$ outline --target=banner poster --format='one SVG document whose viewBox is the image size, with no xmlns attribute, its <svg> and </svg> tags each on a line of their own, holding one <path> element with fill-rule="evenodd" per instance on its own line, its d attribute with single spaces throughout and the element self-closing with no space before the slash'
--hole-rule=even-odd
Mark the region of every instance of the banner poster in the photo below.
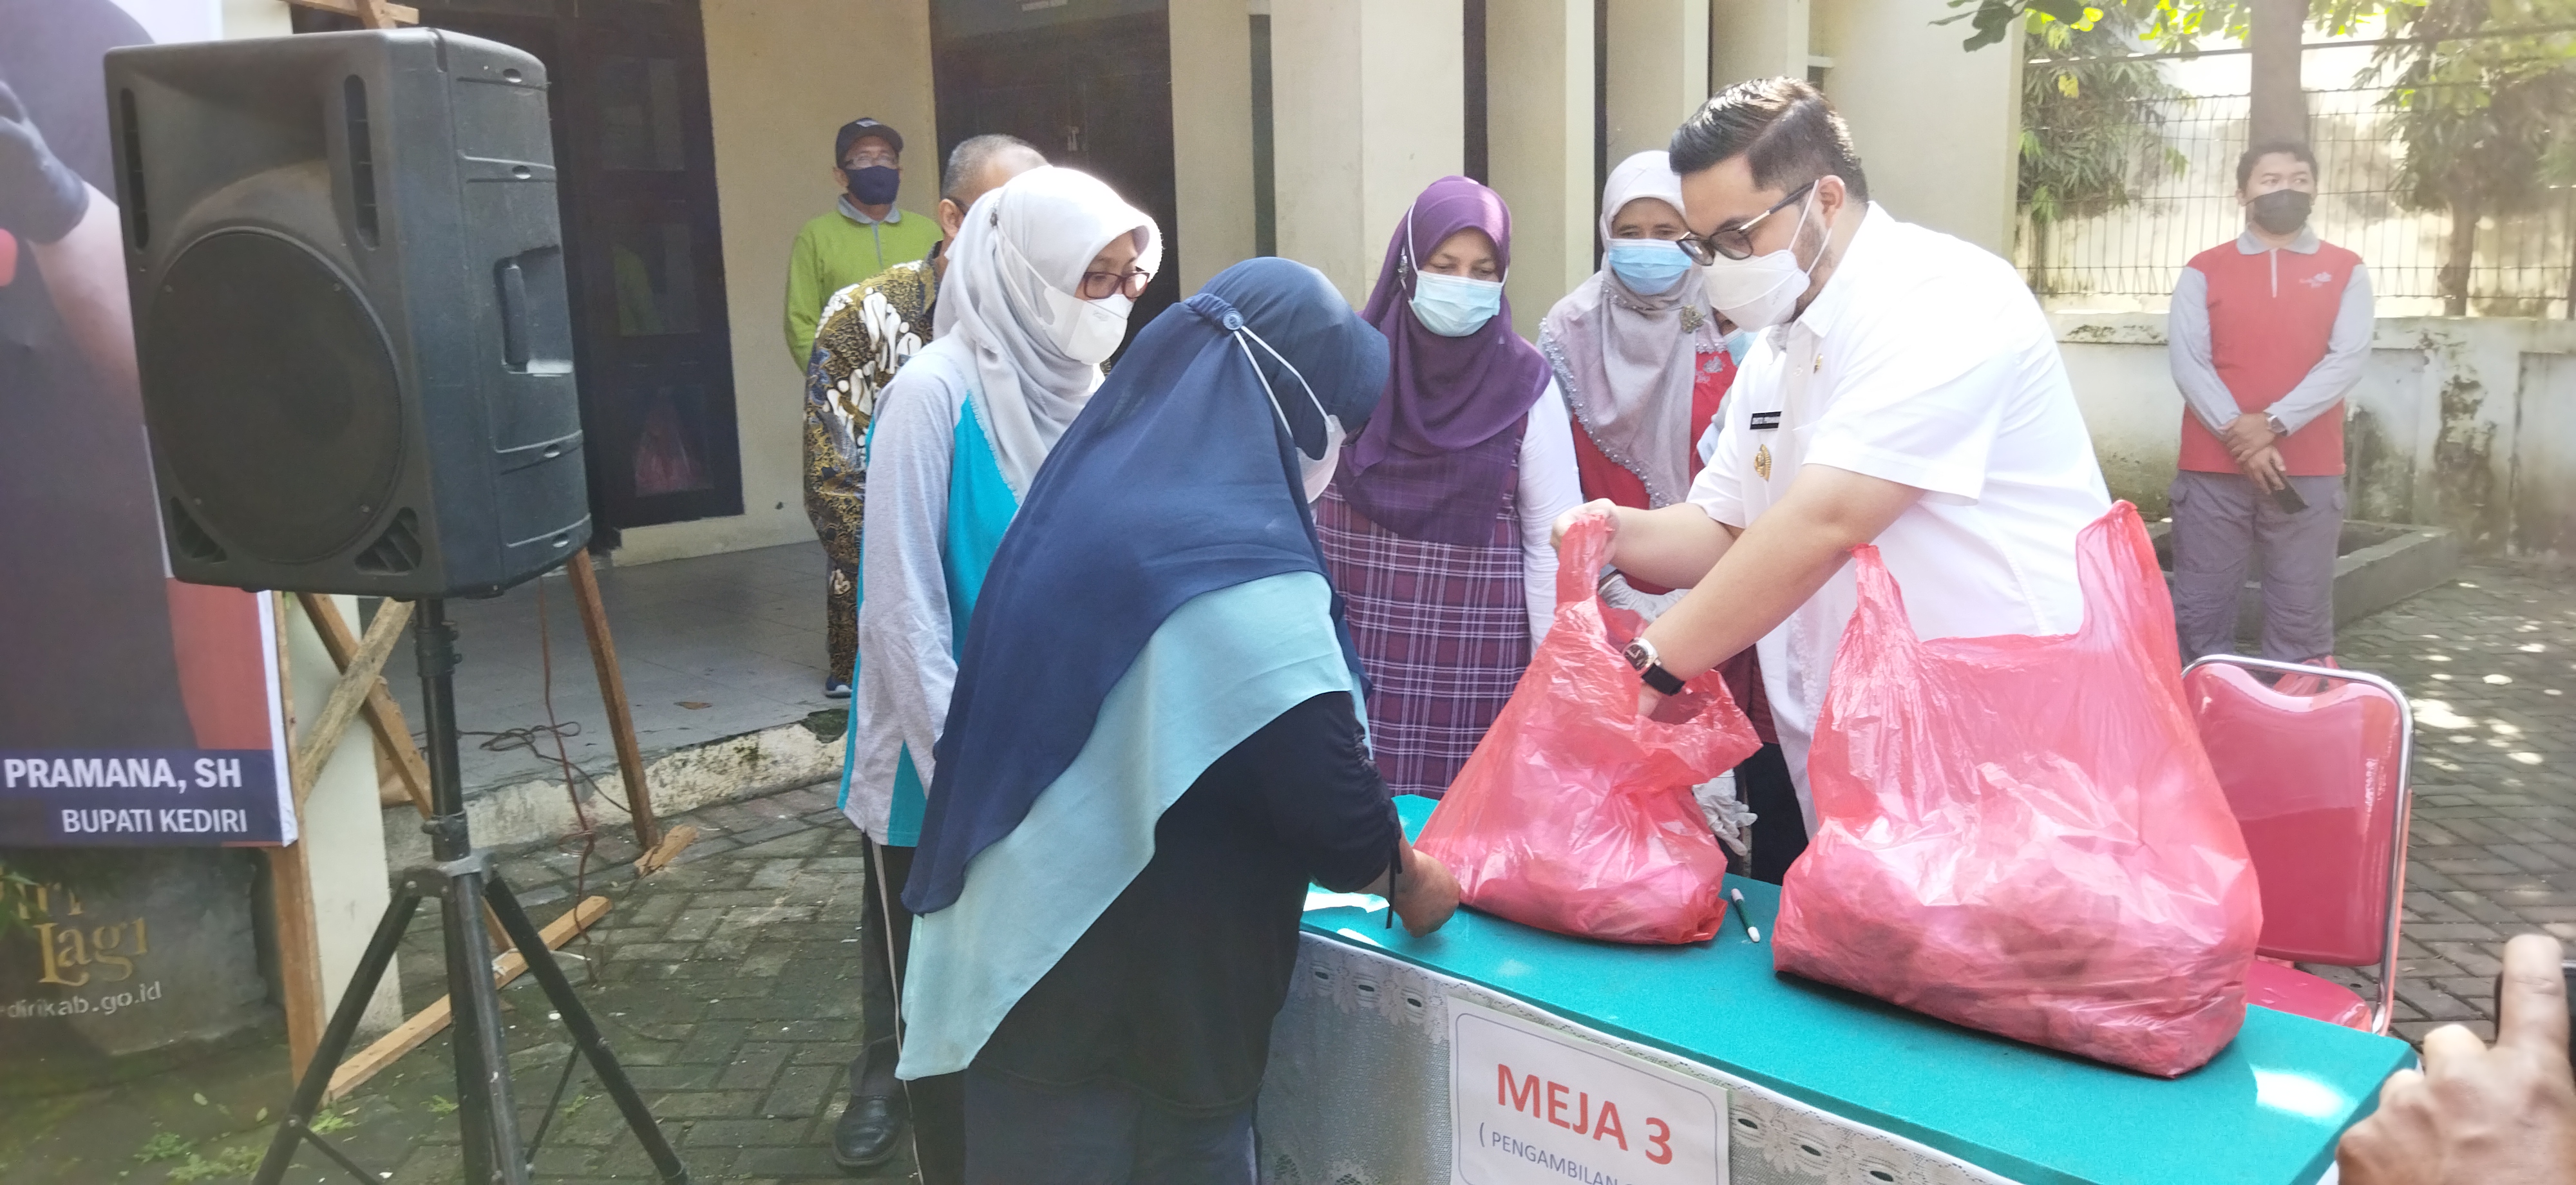
<svg viewBox="0 0 2576 1185">
<path fill-rule="evenodd" d="M 218 0 L 0 0 L 0 847 L 280 844 L 294 841 L 269 594 L 183 584 L 168 578 L 141 409 L 110 149 L 102 55 L 113 47 L 215 36 Z"/>
</svg>

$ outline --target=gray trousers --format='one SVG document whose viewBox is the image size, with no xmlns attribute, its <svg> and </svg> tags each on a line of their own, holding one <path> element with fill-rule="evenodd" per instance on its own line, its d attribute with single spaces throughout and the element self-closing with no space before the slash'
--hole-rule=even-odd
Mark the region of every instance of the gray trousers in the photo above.
<svg viewBox="0 0 2576 1185">
<path fill-rule="evenodd" d="M 2170 486 L 2172 509 L 2173 598 L 2180 644 L 2186 661 L 2214 653 L 2237 653 L 2238 600 L 2248 569 L 2260 550 L 2263 616 L 2259 656 L 2277 661 L 2304 662 L 2333 653 L 2333 576 L 2346 504 L 2341 476 L 2290 477 L 2290 484 L 2308 504 L 2304 512 L 2290 513 L 2243 475 L 2182 471 Z"/>
</svg>

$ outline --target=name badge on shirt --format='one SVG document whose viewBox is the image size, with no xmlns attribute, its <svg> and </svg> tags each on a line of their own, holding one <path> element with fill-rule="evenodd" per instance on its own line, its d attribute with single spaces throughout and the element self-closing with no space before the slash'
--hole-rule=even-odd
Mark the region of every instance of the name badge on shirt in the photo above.
<svg viewBox="0 0 2576 1185">
<path fill-rule="evenodd" d="M 1749 429 L 1753 431 L 1763 431 L 1776 430 L 1779 426 L 1782 411 L 1757 411 L 1750 414 Z"/>
</svg>

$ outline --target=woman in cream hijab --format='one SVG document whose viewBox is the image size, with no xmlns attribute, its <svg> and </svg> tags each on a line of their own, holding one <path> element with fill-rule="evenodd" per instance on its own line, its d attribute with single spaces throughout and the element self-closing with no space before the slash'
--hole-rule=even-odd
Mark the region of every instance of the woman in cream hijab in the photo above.
<svg viewBox="0 0 2576 1185">
<path fill-rule="evenodd" d="M 1154 221 L 1088 173 L 1046 166 L 1023 173 L 975 202 L 948 253 L 934 321 L 936 336 L 881 392 L 867 447 L 869 480 L 862 532 L 858 651 L 841 806 L 872 841 L 879 875 L 870 912 L 884 911 L 898 981 L 912 927 L 898 900 L 919 836 L 935 743 L 948 713 L 958 648 L 994 553 L 1048 454 L 1102 381 L 1101 365 L 1123 342 L 1134 301 L 1161 262 L 1161 238 Z M 917 1145 L 928 1182 L 942 1180 L 955 1152 L 954 1085 L 933 1079 L 911 1084 Z M 893 1076 L 896 1051 L 891 1040 L 870 1048 L 866 1076 Z"/>
<path fill-rule="evenodd" d="M 1612 170 L 1603 194 L 1599 221 L 1604 267 L 1554 306 L 1542 321 L 1539 349 L 1546 356 L 1575 421 L 1574 444 L 1583 497 L 1641 510 L 1681 502 L 1702 465 L 1699 446 L 1732 382 L 1739 347 L 1730 343 L 1703 289 L 1701 274 L 1675 242 L 1685 234 L 1680 179 L 1661 150 L 1636 153 Z M 1803 822 L 1774 731 L 1755 656 L 1750 648 L 1720 669 L 1766 745 L 1731 775 L 1702 788 L 1701 798 L 1735 854 L 1736 871 L 1776 883 L 1805 845 Z M 1606 600 L 1652 618 L 1680 597 L 1678 592 L 1611 573 L 1601 584 Z"/>
</svg>

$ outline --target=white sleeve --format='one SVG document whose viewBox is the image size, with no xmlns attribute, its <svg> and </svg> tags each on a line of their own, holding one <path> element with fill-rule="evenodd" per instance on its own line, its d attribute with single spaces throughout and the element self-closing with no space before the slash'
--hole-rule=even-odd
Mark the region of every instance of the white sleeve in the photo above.
<svg viewBox="0 0 2576 1185">
<path fill-rule="evenodd" d="M 1748 417 L 1737 414 L 1734 396 L 1745 388 L 1741 370 L 1737 382 L 1702 438 L 1703 467 L 1693 482 L 1685 501 L 1702 509 L 1714 522 L 1740 531 L 1749 525 L 1742 494 L 1742 436 L 1749 430 L 1742 426 Z"/>
<path fill-rule="evenodd" d="M 925 788 L 935 778 L 933 747 L 944 724 L 956 670 L 943 551 L 960 392 L 951 391 L 945 375 L 916 362 L 900 371 L 881 394 L 872 432 L 866 512 L 862 520 L 861 595 L 857 623 L 860 676 L 854 691 L 854 728 L 864 728 L 863 756 L 851 782 L 876 794 L 892 787 L 897 757 L 906 749 Z"/>
<path fill-rule="evenodd" d="M 1519 458 L 1517 498 L 1522 540 L 1524 589 L 1533 647 L 1544 639 L 1555 609 L 1557 558 L 1550 538 L 1556 518 L 1581 504 L 1582 498 L 1569 410 L 1556 383 L 1552 379 L 1528 415 Z"/>
<path fill-rule="evenodd" d="M 1829 379 L 1834 385 L 1832 401 L 1805 445 L 1802 464 L 1819 464 L 1914 487 L 1947 501 L 1972 504 L 1982 496 L 1992 450 L 2008 413 L 2015 413 L 2032 389 L 2056 375 L 2057 344 L 2035 302 L 2015 277 L 2013 293 L 1976 290 L 1964 284 L 1923 285 L 1919 297 L 1946 297 L 1945 315 L 1908 328 L 1882 323 L 1855 326 Z"/>
</svg>

